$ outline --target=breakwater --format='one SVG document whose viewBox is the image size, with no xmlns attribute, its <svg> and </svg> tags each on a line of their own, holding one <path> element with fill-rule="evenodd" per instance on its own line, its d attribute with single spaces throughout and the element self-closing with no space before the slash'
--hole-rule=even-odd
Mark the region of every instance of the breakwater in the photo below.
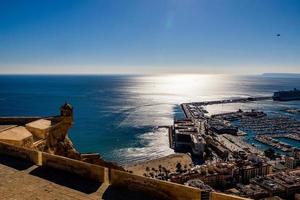
<svg viewBox="0 0 300 200">
<path fill-rule="evenodd" d="M 220 104 L 235 103 L 245 103 L 255 101 L 270 100 L 273 98 L 270 96 L 267 96 L 263 97 L 253 97 L 241 98 L 231 99 L 221 100 L 209 101 L 195 102 L 189 103 L 198 106 L 203 106 L 216 104 Z"/>
</svg>

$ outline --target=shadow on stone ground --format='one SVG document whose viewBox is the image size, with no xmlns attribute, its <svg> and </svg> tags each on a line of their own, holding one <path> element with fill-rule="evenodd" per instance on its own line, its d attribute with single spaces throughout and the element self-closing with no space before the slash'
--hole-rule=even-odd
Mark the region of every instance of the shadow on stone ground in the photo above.
<svg viewBox="0 0 300 200">
<path fill-rule="evenodd" d="M 37 167 L 30 171 L 29 174 L 66 187 L 88 194 L 94 193 L 100 188 L 101 184 L 99 182 L 84 178 L 74 174 L 60 170 L 55 169 L 41 166 L 42 167 Z M 166 200 L 166 198 L 156 197 L 155 194 L 144 193 L 142 192 L 129 190 L 128 188 L 109 186 L 105 191 L 101 199 L 108 200 L 129 200 L 127 199 L 134 200 Z M 28 169 L 35 165 L 27 161 L 12 157 L 3 155 L 0 155 L 0 164 L 5 165 L 20 171 Z"/>
<path fill-rule="evenodd" d="M 104 193 L 102 197 L 103 200 L 129 200 L 127 199 L 134 200 L 166 200 L 165 198 L 157 197 L 153 196 L 155 195 L 148 194 L 141 192 L 129 190 L 127 188 L 123 188 L 111 186 L 110 185 Z"/>
<path fill-rule="evenodd" d="M 97 191 L 101 185 L 101 183 L 99 182 L 84 178 L 67 172 L 51 168 L 45 167 L 39 167 L 30 172 L 31 175 L 39 177 L 55 183 L 84 193 L 89 194 L 93 193 Z"/>
<path fill-rule="evenodd" d="M 25 160 L 19 159 L 20 158 L 16 159 L 16 158 L 4 155 L 0 155 L 0 163 L 2 164 L 18 170 L 25 170 L 29 168 L 34 165 L 34 164 Z"/>
</svg>

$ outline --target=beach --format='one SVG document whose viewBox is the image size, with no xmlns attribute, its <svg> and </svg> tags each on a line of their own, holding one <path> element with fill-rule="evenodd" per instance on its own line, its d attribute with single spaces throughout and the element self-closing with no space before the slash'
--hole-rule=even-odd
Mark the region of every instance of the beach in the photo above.
<svg viewBox="0 0 300 200">
<path fill-rule="evenodd" d="M 176 153 L 164 157 L 147 161 L 138 163 L 132 165 L 128 165 L 124 167 L 126 170 L 130 171 L 134 174 L 139 175 L 143 175 L 148 171 L 146 170 L 148 167 L 151 171 L 154 167 L 154 169 L 159 169 L 159 165 L 160 166 L 165 168 L 171 172 L 176 171 L 176 167 L 177 163 L 181 163 L 182 167 L 187 166 L 187 168 L 190 168 L 192 163 L 192 159 L 191 158 L 188 154 L 180 153 Z"/>
</svg>

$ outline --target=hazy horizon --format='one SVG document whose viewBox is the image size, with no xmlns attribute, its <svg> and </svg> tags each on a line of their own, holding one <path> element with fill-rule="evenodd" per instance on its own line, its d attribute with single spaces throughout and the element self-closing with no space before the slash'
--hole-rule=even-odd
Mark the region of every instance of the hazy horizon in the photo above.
<svg viewBox="0 0 300 200">
<path fill-rule="evenodd" d="M 142 70 L 130 68 L 131 67 L 126 67 L 118 68 L 110 71 L 111 67 L 101 67 L 100 70 L 96 66 L 95 70 L 87 70 L 85 69 L 81 70 L 81 67 L 76 67 L 76 70 L 72 69 L 72 66 L 64 67 L 57 67 L 61 69 L 56 70 L 56 67 L 53 66 L 48 66 L 46 69 L 42 66 L 33 67 L 33 68 L 26 66 L 20 66 L 14 70 L 9 66 L 7 71 L 4 67 L 0 66 L 0 75 L 117 75 L 126 75 L 130 74 L 135 75 L 148 75 L 171 74 L 209 74 L 232 75 L 251 75 L 274 74 L 300 74 L 300 69 L 290 70 L 286 70 L 286 67 L 281 67 L 282 70 L 267 71 L 261 70 L 253 70 L 246 68 L 240 70 L 230 69 L 221 69 L 217 68 L 211 69 L 211 66 L 207 69 L 201 69 L 189 68 L 182 66 L 182 69 L 172 69 L 172 66 L 168 69 L 164 68 L 160 68 L 148 66 L 146 70 L 142 69 Z"/>
<path fill-rule="evenodd" d="M 172 0 L 158 1 L 116 1 L 82 1 L 76 0 L 54 1 L 47 0 L 43 1 L 33 0 L 28 1 L 14 0 L 14 1 L 1 1 L 0 12 L 0 74 L 166 74 L 170 73 L 233 74 L 292 73 L 300 73 L 300 2 L 296 0 L 273 0 L 272 2 L 265 0 L 230 0 L 226 1 L 208 0 L 197 1 L 193 0 L 179 1 Z"/>
<path fill-rule="evenodd" d="M 131 73 L 127 72 L 129 73 L 0 73 L 0 76 L 52 76 L 178 76 L 184 76 L 205 75 L 209 75 L 214 76 L 212 75 L 219 76 L 259 76 L 280 77 L 299 77 L 300 73 L 272 73 L 268 72 L 264 73 L 259 73 L 245 74 L 247 73 L 242 74 L 232 73 L 228 74 L 224 73 L 165 73 L 167 72 L 159 73 Z"/>
</svg>

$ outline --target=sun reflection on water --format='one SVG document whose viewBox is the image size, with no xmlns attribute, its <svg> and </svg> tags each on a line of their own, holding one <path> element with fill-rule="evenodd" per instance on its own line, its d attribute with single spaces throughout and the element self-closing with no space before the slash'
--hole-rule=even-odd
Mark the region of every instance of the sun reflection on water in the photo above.
<svg viewBox="0 0 300 200">
<path fill-rule="evenodd" d="M 229 77 L 221 75 L 197 74 L 171 74 L 173 75 L 149 76 L 141 77 L 137 77 L 138 83 L 142 85 L 136 92 L 147 94 L 160 94 L 169 95 L 170 100 L 169 98 L 168 102 L 179 103 L 188 101 L 203 100 L 208 96 L 212 97 L 216 92 L 222 90 L 223 85 L 220 83 L 225 81 Z"/>
</svg>

